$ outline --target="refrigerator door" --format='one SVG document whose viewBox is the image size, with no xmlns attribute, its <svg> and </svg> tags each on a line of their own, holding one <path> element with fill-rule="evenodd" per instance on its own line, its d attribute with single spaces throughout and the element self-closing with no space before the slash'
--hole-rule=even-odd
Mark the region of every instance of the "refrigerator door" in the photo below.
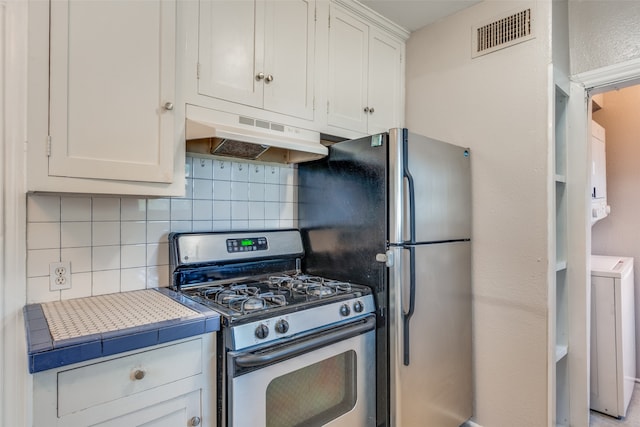
<svg viewBox="0 0 640 427">
<path fill-rule="evenodd" d="M 471 257 L 471 241 L 460 241 L 447 243 L 415 246 L 416 270 L 415 311 L 411 321 L 410 364 L 403 364 L 406 352 L 402 319 L 408 304 L 409 249 L 405 247 L 394 247 L 395 263 L 391 270 L 389 310 L 391 314 L 390 319 L 391 392 L 390 401 L 391 427 L 411 427 L 424 426 L 457 427 L 472 416 L 471 277 L 470 267 Z"/>
<path fill-rule="evenodd" d="M 389 138 L 390 152 L 397 161 L 390 161 L 390 208 L 390 242 L 400 244 L 404 242 L 416 243 L 469 239 L 471 235 L 471 182 L 470 155 L 468 149 L 411 133 L 404 129 L 391 129 Z M 413 225 L 414 237 L 410 234 Z M 415 214 L 411 216 L 412 209 Z"/>
</svg>

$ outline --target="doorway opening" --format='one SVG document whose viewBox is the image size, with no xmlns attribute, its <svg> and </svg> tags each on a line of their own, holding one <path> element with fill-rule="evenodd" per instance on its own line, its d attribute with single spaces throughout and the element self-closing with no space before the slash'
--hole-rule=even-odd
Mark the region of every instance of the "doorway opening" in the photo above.
<svg viewBox="0 0 640 427">
<path fill-rule="evenodd" d="M 569 189 L 568 212 L 568 259 L 569 307 L 570 316 L 569 337 L 571 348 L 569 355 L 569 390 L 572 425 L 589 425 L 590 411 L 590 332 L 591 310 L 591 260 L 592 248 L 596 252 L 604 251 L 607 244 L 601 234 L 615 219 L 616 208 L 610 199 L 612 214 L 609 218 L 596 223 L 592 230 L 591 221 L 591 143 L 591 121 L 594 117 L 591 107 L 591 100 L 594 95 L 635 87 L 640 83 L 640 59 L 573 76 L 571 84 L 569 101 L 568 160 L 567 184 Z M 595 113 L 595 118 L 605 115 L 605 111 Z"/>
</svg>

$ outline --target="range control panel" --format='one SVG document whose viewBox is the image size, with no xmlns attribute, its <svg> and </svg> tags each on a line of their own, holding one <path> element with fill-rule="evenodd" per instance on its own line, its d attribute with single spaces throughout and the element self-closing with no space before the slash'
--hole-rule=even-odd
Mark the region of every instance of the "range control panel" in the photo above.
<svg viewBox="0 0 640 427">
<path fill-rule="evenodd" d="M 227 252 L 232 253 L 237 252 L 260 251 L 268 249 L 268 245 L 266 237 L 262 237 L 248 238 L 235 238 L 226 240 Z"/>
</svg>

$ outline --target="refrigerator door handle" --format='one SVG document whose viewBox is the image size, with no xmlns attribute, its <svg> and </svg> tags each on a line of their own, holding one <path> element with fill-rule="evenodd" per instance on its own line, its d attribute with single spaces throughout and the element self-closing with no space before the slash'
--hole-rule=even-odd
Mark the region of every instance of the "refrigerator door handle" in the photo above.
<svg viewBox="0 0 640 427">
<path fill-rule="evenodd" d="M 410 275 L 409 304 L 408 312 L 403 310 L 403 340 L 404 358 L 403 362 L 406 367 L 410 364 L 410 320 L 415 308 L 415 293 L 416 289 L 415 266 L 415 249 L 412 245 L 404 248 L 409 251 Z M 409 240 L 404 242 L 406 244 L 415 244 L 416 235 L 415 224 L 415 199 L 414 180 L 410 172 L 408 164 L 409 163 L 408 146 L 408 133 L 407 129 L 403 129 L 402 153 L 403 161 L 403 179 L 407 181 L 409 205 L 409 213 L 408 217 L 409 223 Z"/>
<path fill-rule="evenodd" d="M 409 304 L 408 311 L 403 311 L 403 351 L 404 353 L 403 364 L 408 367 L 410 363 L 410 328 L 409 330 L 411 316 L 413 315 L 415 308 L 415 294 L 416 288 L 415 265 L 415 247 L 412 246 L 403 248 L 409 251 L 410 284 L 409 295 Z"/>
<path fill-rule="evenodd" d="M 416 239 L 415 220 L 415 199 L 414 180 L 410 172 L 408 162 L 409 162 L 408 147 L 408 132 L 406 128 L 403 131 L 403 177 L 407 182 L 408 187 L 409 209 L 409 229 L 410 233 L 409 237 L 409 241 L 404 243 L 415 244 Z"/>
</svg>

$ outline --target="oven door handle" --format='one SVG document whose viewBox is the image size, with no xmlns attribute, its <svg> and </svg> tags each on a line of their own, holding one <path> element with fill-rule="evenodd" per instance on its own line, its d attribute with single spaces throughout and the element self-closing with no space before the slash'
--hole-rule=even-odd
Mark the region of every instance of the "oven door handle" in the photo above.
<svg viewBox="0 0 640 427">
<path fill-rule="evenodd" d="M 256 367 L 277 362 L 292 357 L 332 344 L 375 329 L 376 324 L 376 320 L 375 316 L 370 316 L 363 320 L 355 323 L 357 324 L 350 324 L 331 331 L 320 336 L 289 345 L 283 347 L 273 351 L 257 354 L 247 354 L 235 357 L 235 364 L 241 367 Z"/>
</svg>

